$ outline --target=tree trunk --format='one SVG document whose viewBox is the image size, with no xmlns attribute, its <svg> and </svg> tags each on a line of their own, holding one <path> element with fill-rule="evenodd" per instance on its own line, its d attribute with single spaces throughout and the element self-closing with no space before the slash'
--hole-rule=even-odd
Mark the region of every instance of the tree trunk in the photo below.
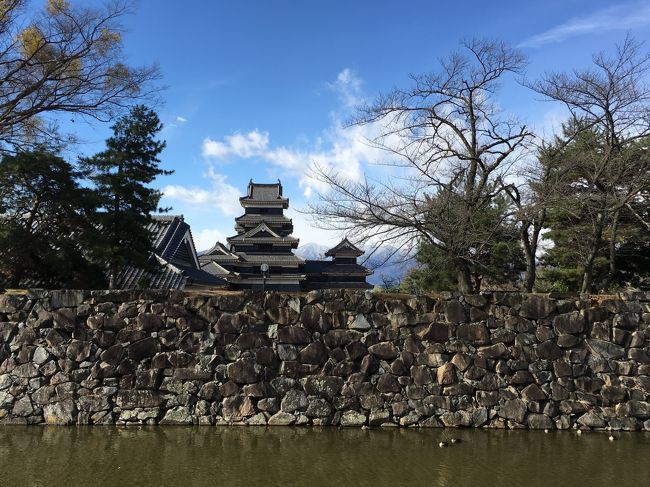
<svg viewBox="0 0 650 487">
<path fill-rule="evenodd" d="M 115 290 L 116 280 L 116 274 L 117 274 L 115 266 L 111 266 L 109 272 L 109 289 L 113 290 L 114 288 Z"/>
<path fill-rule="evenodd" d="M 613 216 L 612 221 L 612 226 L 609 245 L 609 271 L 608 276 L 603 286 L 604 289 L 608 289 L 615 277 L 617 269 L 616 262 L 616 240 L 618 228 L 620 214 L 620 210 L 616 210 Z"/>
<path fill-rule="evenodd" d="M 457 270 L 458 291 L 465 294 L 472 294 L 474 291 L 471 277 L 471 273 L 468 264 L 464 261 L 460 261 L 458 265 Z"/>
<path fill-rule="evenodd" d="M 478 273 L 474 275 L 473 284 L 473 293 L 477 294 L 481 292 L 482 276 L 480 273 Z"/>
<path fill-rule="evenodd" d="M 581 291 L 583 293 L 589 293 L 592 291 L 593 281 L 593 265 L 598 253 L 599 248 L 602 240 L 602 235 L 605 224 L 605 212 L 603 211 L 598 213 L 594 230 L 592 236 L 591 248 L 584 264 L 584 269 L 582 286 Z"/>
<path fill-rule="evenodd" d="M 527 292 L 532 292 L 536 281 L 536 256 L 539 240 L 539 236 L 545 222 L 546 210 L 541 208 L 531 222 L 531 221 L 523 223 L 520 229 L 520 240 L 524 249 L 524 253 L 526 260 L 526 268 L 524 282 L 524 287 Z"/>
<path fill-rule="evenodd" d="M 526 292 L 532 292 L 536 281 L 536 262 L 535 255 L 530 255 L 527 250 L 525 253 L 526 261 L 526 268 L 524 282 L 524 288 Z"/>
<path fill-rule="evenodd" d="M 535 255 L 536 249 L 531 244 L 529 230 L 531 226 L 530 222 L 522 223 L 519 234 L 520 236 L 520 240 L 522 244 L 526 261 L 526 268 L 524 282 L 524 287 L 527 292 L 531 292 L 533 288 L 536 278 L 536 262 Z"/>
</svg>

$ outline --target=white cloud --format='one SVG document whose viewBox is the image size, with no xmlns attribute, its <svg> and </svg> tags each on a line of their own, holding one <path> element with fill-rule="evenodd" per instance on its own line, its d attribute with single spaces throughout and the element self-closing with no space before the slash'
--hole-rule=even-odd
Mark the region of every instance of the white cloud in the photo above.
<svg viewBox="0 0 650 487">
<path fill-rule="evenodd" d="M 181 201 L 190 204 L 207 208 L 218 208 L 225 216 L 235 216 L 239 214 L 240 210 L 239 199 L 240 193 L 238 189 L 226 182 L 226 176 L 215 172 L 211 165 L 204 176 L 211 181 L 211 189 L 207 190 L 199 187 L 188 187 L 180 185 L 171 185 L 165 186 L 162 190 L 165 198 Z"/>
<path fill-rule="evenodd" d="M 338 94 L 346 108 L 352 108 L 361 104 L 364 100 L 362 90 L 362 81 L 350 68 L 345 68 L 338 74 L 335 82 L 328 84 L 330 88 Z"/>
<path fill-rule="evenodd" d="M 650 4 L 634 3 L 621 4 L 598 10 L 587 16 L 573 18 L 566 22 L 524 40 L 518 47 L 537 47 L 547 44 L 561 42 L 570 38 L 582 35 L 617 30 L 627 30 L 645 26 L 650 24 Z"/>
<path fill-rule="evenodd" d="M 343 236 L 336 231 L 317 228 L 315 227 L 311 216 L 301 213 L 290 207 L 285 214 L 290 217 L 294 226 L 293 236 L 300 238 L 300 246 L 310 243 L 314 243 L 330 247 L 334 246 L 342 240 Z"/>
<path fill-rule="evenodd" d="M 202 155 L 207 158 L 226 159 L 231 156 L 242 158 L 248 158 L 256 156 L 267 149 L 269 142 L 269 136 L 268 132 L 261 132 L 256 129 L 244 134 L 237 133 L 224 137 L 224 142 L 216 141 L 209 138 L 204 139 L 202 146 Z"/>
<path fill-rule="evenodd" d="M 255 129 L 246 133 L 237 133 L 224 137 L 222 141 L 206 138 L 202 145 L 202 152 L 205 158 L 224 161 L 230 158 L 250 159 L 254 158 L 264 161 L 281 170 L 282 176 L 296 179 L 305 196 L 309 198 L 317 191 L 324 192 L 329 188 L 309 176 L 315 166 L 340 172 L 353 181 L 361 181 L 364 171 L 364 166 L 386 162 L 389 156 L 386 152 L 371 146 L 368 141 L 374 139 L 380 132 L 380 127 L 375 124 L 359 126 L 347 126 L 342 122 L 351 109 L 364 101 L 361 87 L 363 82 L 348 68 L 341 71 L 334 82 L 327 85 L 339 95 L 342 106 L 340 111 L 332 111 L 331 116 L 331 125 L 321 133 L 319 137 L 312 141 L 303 142 L 300 147 L 272 144 L 269 132 Z"/>
<path fill-rule="evenodd" d="M 544 140 L 551 140 L 553 136 L 562 134 L 562 124 L 566 122 L 570 117 L 570 112 L 566 108 L 559 106 L 554 106 L 553 108 L 541 114 L 541 118 L 534 125 L 536 134 Z"/>
<path fill-rule="evenodd" d="M 226 243 L 226 235 L 219 230 L 215 229 L 205 228 L 200 231 L 195 233 L 193 231 L 193 237 L 195 245 L 197 251 L 204 251 L 209 249 L 218 241 L 222 243 Z"/>
<path fill-rule="evenodd" d="M 184 123 L 188 121 L 187 119 L 181 116 L 177 116 L 176 119 L 177 122 Z"/>
</svg>

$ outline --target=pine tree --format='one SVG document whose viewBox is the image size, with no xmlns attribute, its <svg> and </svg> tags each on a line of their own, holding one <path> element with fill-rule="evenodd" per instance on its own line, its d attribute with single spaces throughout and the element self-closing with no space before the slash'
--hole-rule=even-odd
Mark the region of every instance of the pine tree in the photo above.
<svg viewBox="0 0 650 487">
<path fill-rule="evenodd" d="M 544 279 L 548 288 L 558 291 L 583 291 L 584 276 L 588 265 L 592 290 L 602 291 L 621 286 L 637 286 L 647 279 L 650 263 L 648 255 L 647 191 L 633 192 L 628 188 L 648 180 L 648 137 L 619 145 L 614 157 L 610 155 L 607 164 L 602 164 L 603 154 L 607 153 L 606 135 L 599 128 L 586 126 L 583 120 L 574 119 L 565 124 L 563 136 L 554 140 L 553 149 L 540 161 L 556 173 L 558 195 L 548 212 L 547 225 L 549 230 L 543 237 L 553 242 L 553 246 L 546 250 L 542 260 L 545 266 Z"/>
<path fill-rule="evenodd" d="M 85 249 L 87 242 L 93 240 L 94 229 L 90 223 L 94 210 L 94 202 L 88 189 L 80 187 L 78 182 L 80 175 L 68 162 L 54 154 L 42 150 L 37 152 L 21 153 L 4 157 L 0 162 L 0 283 L 13 287 L 28 285 L 43 287 L 86 288 L 103 287 L 103 270 L 87 261 Z"/>
<path fill-rule="evenodd" d="M 115 287 L 117 274 L 122 267 L 129 265 L 141 268 L 151 268 L 153 245 L 147 226 L 151 221 L 151 213 L 157 212 L 161 193 L 148 186 L 158 175 L 167 175 L 173 172 L 160 169 L 158 157 L 165 147 L 166 143 L 155 138 L 163 127 L 156 113 L 145 106 L 139 105 L 132 108 L 129 115 L 121 118 L 112 126 L 113 136 L 106 141 L 107 149 L 89 158 L 82 159 L 82 165 L 88 170 L 90 179 L 95 186 L 99 209 L 97 221 L 101 229 L 101 238 L 92 244 L 93 257 L 108 265 L 109 285 L 111 289 Z"/>
<path fill-rule="evenodd" d="M 484 240 L 478 239 L 472 244 L 471 263 L 468 267 L 473 291 L 480 292 L 483 286 L 489 288 L 514 287 L 519 279 L 521 273 L 525 268 L 525 260 L 515 227 L 507 218 L 509 207 L 505 198 L 497 196 L 490 206 L 483 208 L 480 217 L 475 217 L 477 235 L 483 235 L 490 231 L 490 239 Z M 418 247 L 416 259 L 420 265 L 409 272 L 401 285 L 406 292 L 455 290 L 457 283 L 457 271 L 449 264 L 448 255 L 423 240 Z"/>
</svg>

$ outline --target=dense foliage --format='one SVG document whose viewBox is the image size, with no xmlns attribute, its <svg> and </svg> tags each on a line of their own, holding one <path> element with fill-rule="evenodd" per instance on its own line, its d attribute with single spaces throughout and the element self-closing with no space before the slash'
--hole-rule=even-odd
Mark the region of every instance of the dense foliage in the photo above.
<svg viewBox="0 0 650 487">
<path fill-rule="evenodd" d="M 153 251 L 152 239 L 146 227 L 150 221 L 150 214 L 157 211 L 161 193 L 148 186 L 158 175 L 172 174 L 159 168 L 159 155 L 165 147 L 165 142 L 156 140 L 157 133 L 163 128 L 156 113 L 140 105 L 133 108 L 129 116 L 122 117 L 113 126 L 113 136 L 106 141 L 107 149 L 89 158 L 82 159 L 82 166 L 88 171 L 90 181 L 94 184 L 99 210 L 96 216 L 96 221 L 104 238 L 95 242 L 90 249 L 95 259 L 106 262 L 109 269 L 109 287 L 113 288 L 117 272 L 126 265 L 134 265 L 143 269 L 151 264 L 150 257 Z"/>
<path fill-rule="evenodd" d="M 91 224 L 95 208 L 91 192 L 79 185 L 80 173 L 62 158 L 47 152 L 40 151 L 4 157 L 0 162 L 0 257 L 0 280 L 11 286 L 26 284 L 48 287 L 88 287 L 101 286 L 103 279 L 101 268 L 86 259 L 84 251 L 88 244 L 97 239 L 97 234 Z"/>
<path fill-rule="evenodd" d="M 149 186 L 157 175 L 170 173 L 159 169 L 158 156 L 166 144 L 155 139 L 162 126 L 155 112 L 143 106 L 135 106 L 129 115 L 119 119 L 113 127 L 114 135 L 107 140 L 107 150 L 84 160 L 76 167 L 54 153 L 44 150 L 5 155 L 0 162 L 0 284 L 13 287 L 21 286 L 79 288 L 112 287 L 117 272 L 126 264 L 146 268 L 153 265 L 151 238 L 146 228 L 151 214 L 157 211 L 160 193 Z"/>
</svg>

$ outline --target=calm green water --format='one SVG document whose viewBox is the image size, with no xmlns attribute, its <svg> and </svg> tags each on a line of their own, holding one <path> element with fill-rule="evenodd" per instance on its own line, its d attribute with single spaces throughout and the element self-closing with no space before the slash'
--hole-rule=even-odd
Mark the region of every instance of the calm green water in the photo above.
<svg viewBox="0 0 650 487">
<path fill-rule="evenodd" d="M 616 442 L 609 442 L 605 433 L 590 433 L 580 436 L 570 432 L 552 432 L 459 430 L 357 430 L 233 427 L 155 427 L 151 428 L 79 427 L 0 427 L 0 486 L 146 486 L 186 485 L 237 486 L 480 486 L 609 486 L 650 485 L 650 435 L 643 433 L 619 434 Z M 437 447 L 438 441 L 458 437 L 463 442 L 444 448 Z"/>
</svg>

